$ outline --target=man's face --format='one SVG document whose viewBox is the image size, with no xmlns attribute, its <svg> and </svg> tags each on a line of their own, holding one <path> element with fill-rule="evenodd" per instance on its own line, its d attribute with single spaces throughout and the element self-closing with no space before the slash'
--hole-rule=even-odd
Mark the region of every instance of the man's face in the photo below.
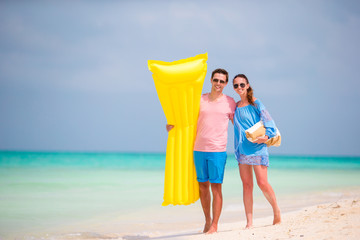
<svg viewBox="0 0 360 240">
<path fill-rule="evenodd" d="M 212 87 L 212 91 L 217 92 L 223 93 L 222 92 L 224 88 L 227 84 L 226 79 L 226 75 L 219 73 L 215 73 L 212 79 L 211 78 Z"/>
</svg>

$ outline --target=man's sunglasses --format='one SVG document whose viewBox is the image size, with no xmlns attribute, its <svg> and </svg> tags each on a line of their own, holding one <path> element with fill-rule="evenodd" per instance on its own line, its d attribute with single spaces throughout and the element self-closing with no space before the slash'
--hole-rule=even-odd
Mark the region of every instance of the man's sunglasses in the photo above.
<svg viewBox="0 0 360 240">
<path fill-rule="evenodd" d="M 245 83 L 241 83 L 239 84 L 235 84 L 233 85 L 236 90 L 239 86 L 242 88 L 243 88 L 247 85 Z"/>
<path fill-rule="evenodd" d="M 212 80 L 212 81 L 217 83 L 220 82 L 221 84 L 225 84 L 226 82 L 224 80 L 220 80 L 215 78 L 215 79 Z"/>
</svg>

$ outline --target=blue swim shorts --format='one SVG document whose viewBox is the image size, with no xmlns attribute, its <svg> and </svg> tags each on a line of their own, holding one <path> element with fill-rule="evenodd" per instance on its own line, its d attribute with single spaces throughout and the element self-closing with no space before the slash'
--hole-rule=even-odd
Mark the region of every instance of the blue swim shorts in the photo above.
<svg viewBox="0 0 360 240">
<path fill-rule="evenodd" d="M 223 183 L 223 181 L 225 166 L 227 157 L 227 153 L 225 152 L 206 152 L 194 151 L 194 159 L 197 176 L 197 181 L 200 182 L 205 182 L 210 181 L 210 183 Z"/>
</svg>

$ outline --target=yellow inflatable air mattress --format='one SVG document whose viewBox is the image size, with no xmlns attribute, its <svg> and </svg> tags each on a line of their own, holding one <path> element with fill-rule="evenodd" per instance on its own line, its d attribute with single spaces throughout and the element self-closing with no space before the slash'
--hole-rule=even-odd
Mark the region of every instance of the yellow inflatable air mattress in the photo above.
<svg viewBox="0 0 360 240">
<path fill-rule="evenodd" d="M 196 177 L 196 173 L 193 158 L 193 149 L 196 133 L 196 128 L 200 105 L 201 94 L 207 68 L 207 53 L 193 57 L 172 62 L 166 62 L 154 60 L 149 60 L 148 63 L 149 70 L 153 73 L 153 77 L 158 96 L 166 117 L 167 123 L 175 126 L 168 134 L 166 153 L 164 196 L 163 207 L 170 204 L 177 205 L 187 205 L 196 202 L 199 198 L 199 186 Z"/>
</svg>

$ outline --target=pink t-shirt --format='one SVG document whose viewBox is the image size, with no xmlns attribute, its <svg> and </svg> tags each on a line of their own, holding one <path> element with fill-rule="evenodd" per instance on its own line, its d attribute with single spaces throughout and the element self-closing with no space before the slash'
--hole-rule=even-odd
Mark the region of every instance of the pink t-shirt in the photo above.
<svg viewBox="0 0 360 240">
<path fill-rule="evenodd" d="M 226 151 L 227 139 L 227 132 L 229 120 L 233 118 L 235 110 L 236 104 L 233 98 L 223 94 L 223 96 L 216 100 L 211 102 L 209 99 L 209 93 L 207 93 L 202 95 L 200 102 L 200 109 L 198 121 L 197 126 L 197 132 L 196 136 L 194 149 L 195 151 L 214 152 L 221 152 Z"/>
</svg>

